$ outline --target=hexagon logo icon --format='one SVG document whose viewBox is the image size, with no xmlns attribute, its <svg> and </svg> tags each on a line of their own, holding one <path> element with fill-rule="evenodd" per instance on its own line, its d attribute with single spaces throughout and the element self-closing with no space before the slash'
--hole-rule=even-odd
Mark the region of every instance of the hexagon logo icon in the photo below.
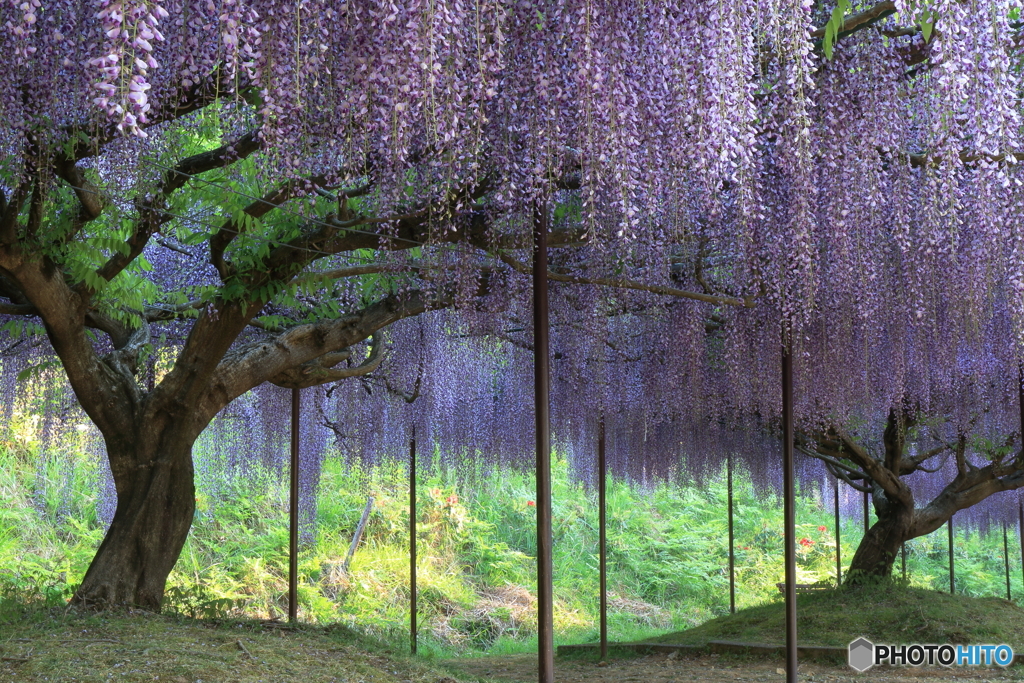
<svg viewBox="0 0 1024 683">
<path fill-rule="evenodd" d="M 865 671 L 873 666 L 874 662 L 874 645 L 865 638 L 861 637 L 849 643 L 848 650 L 848 660 L 850 667 L 859 672 Z"/>
</svg>

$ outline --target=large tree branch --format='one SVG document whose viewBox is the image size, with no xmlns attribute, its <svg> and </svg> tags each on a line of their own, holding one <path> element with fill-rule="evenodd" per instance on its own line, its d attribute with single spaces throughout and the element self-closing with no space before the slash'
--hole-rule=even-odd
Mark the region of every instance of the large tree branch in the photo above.
<svg viewBox="0 0 1024 683">
<path fill-rule="evenodd" d="M 434 243 L 449 242 L 466 242 L 472 244 L 485 241 L 486 223 L 484 210 L 472 210 L 468 215 L 458 214 L 458 206 L 475 201 L 485 194 L 489 186 L 485 181 L 477 185 L 450 192 L 444 199 L 381 217 L 356 216 L 343 221 L 344 216 L 329 217 L 312 225 L 299 237 L 272 250 L 266 259 L 246 275 L 247 286 L 253 291 L 270 282 L 291 280 L 310 263 L 320 258 L 347 251 L 364 248 L 374 249 L 405 250 L 425 244 L 431 237 L 431 222 L 435 216 L 443 216 L 454 227 L 434 239 Z"/>
<path fill-rule="evenodd" d="M 17 240 L 17 219 L 25 201 L 28 197 L 33 183 L 31 176 L 24 179 L 14 190 L 9 201 L 5 205 L 5 211 L 0 216 L 0 245 L 13 245 Z"/>
<path fill-rule="evenodd" d="M 229 218 L 209 239 L 210 261 L 220 275 L 222 280 L 226 280 L 235 272 L 224 259 L 224 251 L 236 237 L 244 232 L 244 227 L 234 220 Z M 283 184 L 261 198 L 253 201 L 243 209 L 243 213 L 251 218 L 258 219 L 274 209 L 292 199 L 301 191 L 305 183 L 294 179 Z"/>
<path fill-rule="evenodd" d="M 957 511 L 968 508 L 997 493 L 1024 488 L 1024 451 L 1009 464 L 995 462 L 983 467 L 965 468 L 966 474 L 960 474 L 949 484 L 926 506 L 917 511 L 915 515 L 915 535 L 924 535 L 940 527 Z"/>
<path fill-rule="evenodd" d="M 430 308 L 448 305 L 452 301 L 448 298 L 426 299 L 422 292 L 414 291 L 402 296 L 391 295 L 361 310 L 338 319 L 295 327 L 265 341 L 244 345 L 225 356 L 215 372 L 209 394 L 204 400 L 214 414 L 231 400 L 261 383 L 280 378 L 286 381 L 290 372 L 306 363 L 326 356 L 329 363 L 332 359 L 328 354 L 337 353 L 371 337 L 374 333 L 402 319 L 420 314 Z"/>
<path fill-rule="evenodd" d="M 828 465 L 853 475 L 855 479 L 864 480 L 870 480 L 869 476 L 856 468 L 844 463 L 837 458 L 822 452 L 816 449 L 815 450 L 809 449 L 799 444 L 794 447 L 802 453 L 810 457 L 820 460 Z"/>
<path fill-rule="evenodd" d="M 351 357 L 351 352 L 328 353 L 294 368 L 290 368 L 267 381 L 284 388 L 305 388 L 333 382 L 348 378 L 366 375 L 378 368 L 384 359 L 383 344 L 379 334 L 373 334 L 370 355 L 361 363 L 355 367 L 335 368 L 339 363 Z"/>
<path fill-rule="evenodd" d="M 172 320 L 189 314 L 200 309 L 209 302 L 200 299 L 196 299 L 182 304 L 174 305 L 165 305 L 155 304 L 146 308 L 144 315 L 147 322 L 154 322 Z"/>
<path fill-rule="evenodd" d="M 913 411 L 902 408 L 898 410 L 893 406 L 889 411 L 885 428 L 883 432 L 884 462 L 886 468 L 890 471 L 896 473 L 901 473 L 901 463 L 905 446 L 905 433 L 916 424 L 916 415 Z"/>
<path fill-rule="evenodd" d="M 78 219 L 79 224 L 84 224 L 97 218 L 101 215 L 106 203 L 100 188 L 88 180 L 84 172 L 69 158 L 59 158 L 55 164 L 55 173 L 69 185 L 78 199 L 81 207 Z"/>
<path fill-rule="evenodd" d="M 21 304 L 0 302 L 0 314 L 6 315 L 25 316 L 33 316 L 38 314 L 37 310 L 33 304 Z"/>
<path fill-rule="evenodd" d="M 841 429 L 834 428 L 823 434 L 806 435 L 808 439 L 815 442 L 815 450 L 823 457 L 819 459 L 829 458 L 835 463 L 841 462 L 840 457 L 851 461 L 865 475 L 881 488 L 890 499 L 903 501 L 907 506 L 911 505 L 913 500 L 910 490 L 897 474 L 888 469 L 882 460 L 873 456 L 852 438 Z M 847 466 L 847 471 L 856 472 Z M 838 457 L 830 457 L 834 452 Z M 820 456 L 812 454 L 814 458 Z"/>
<path fill-rule="evenodd" d="M 692 299 L 709 303 L 742 307 L 752 307 L 756 298 L 752 296 L 741 299 L 732 297 L 703 294 L 661 285 L 652 285 L 623 278 L 595 278 L 560 274 L 548 271 L 548 279 L 555 281 L 576 284 L 584 284 L 604 286 L 648 292 L 661 295 Z M 499 252 L 498 257 L 508 265 L 522 274 L 532 274 L 532 268 L 506 254 Z"/>
<path fill-rule="evenodd" d="M 124 251 L 112 255 L 105 264 L 98 269 L 97 274 L 106 281 L 110 281 L 120 273 L 143 252 L 151 236 L 160 230 L 161 226 L 174 217 L 165 211 L 167 200 L 172 193 L 183 186 L 193 177 L 211 170 L 228 166 L 251 155 L 262 147 L 257 133 L 255 131 L 221 147 L 191 156 L 181 161 L 173 168 L 166 170 L 155 192 L 137 202 L 139 217 L 133 227 L 132 235 L 126 240 Z M 80 287 L 83 292 L 92 294 L 83 282 Z"/>
<path fill-rule="evenodd" d="M 60 269 L 43 257 L 25 255 L 16 247 L 0 248 L 0 266 L 6 278 L 13 280 L 26 297 L 44 324 L 53 349 L 60 359 L 69 380 L 82 407 L 97 425 L 109 442 L 131 438 L 130 417 L 133 411 L 132 382 L 100 360 L 86 334 L 86 329 L 90 316 L 87 304 L 80 295 L 69 288 Z M 93 324 L 103 324 L 102 320 L 92 319 Z M 126 442 L 119 446 L 129 447 Z"/>
<path fill-rule="evenodd" d="M 960 163 L 966 166 L 974 165 L 982 161 L 993 163 L 1010 163 L 1015 164 L 1024 162 L 1024 152 L 1010 152 L 998 154 L 992 154 L 964 151 L 959 154 Z M 912 153 L 901 156 L 911 167 L 918 168 L 928 167 L 936 169 L 942 160 L 940 156 L 928 153 Z"/>
<path fill-rule="evenodd" d="M 952 449 L 950 445 L 944 444 L 944 445 L 931 449 L 911 458 L 904 458 L 900 464 L 900 475 L 910 474 L 916 471 L 921 471 L 930 472 L 935 470 L 930 470 L 924 467 L 924 463 L 936 456 Z"/>
<path fill-rule="evenodd" d="M 895 3 L 890 0 L 885 0 L 861 12 L 846 17 L 841 27 L 836 33 L 836 42 L 840 39 L 865 29 L 886 18 L 896 13 Z M 821 27 L 812 32 L 811 36 L 815 43 L 815 49 L 820 51 L 827 28 Z"/>
<path fill-rule="evenodd" d="M 850 474 L 842 469 L 836 467 L 830 463 L 825 463 L 826 468 L 833 476 L 846 482 L 852 488 L 863 493 L 873 493 L 873 486 L 869 483 L 858 483 L 854 481 Z M 870 479 L 866 477 L 861 481 L 870 482 Z"/>
</svg>

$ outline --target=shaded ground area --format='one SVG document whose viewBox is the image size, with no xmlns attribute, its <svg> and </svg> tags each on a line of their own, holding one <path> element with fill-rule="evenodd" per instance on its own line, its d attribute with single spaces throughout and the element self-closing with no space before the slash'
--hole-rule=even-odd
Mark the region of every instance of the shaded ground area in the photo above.
<svg viewBox="0 0 1024 683">
<path fill-rule="evenodd" d="M 160 616 L 141 612 L 94 615 L 57 610 L 25 613 L 20 619 L 7 616 L 0 624 L 0 683 L 150 681 L 165 683 L 334 683 L 452 683 L 447 674 L 423 662 L 389 654 L 385 649 L 343 628 L 304 627 L 294 630 L 273 623 L 249 622 L 209 622 Z"/>
<path fill-rule="evenodd" d="M 634 659 L 612 660 L 604 668 L 591 661 L 557 659 L 555 667 L 557 683 L 688 683 L 692 682 L 727 683 L 735 681 L 778 682 L 785 680 L 780 661 L 732 658 L 714 656 L 689 657 L 658 654 Z M 908 683 L 926 681 L 1024 681 L 1024 667 L 1017 666 L 1010 669 L 988 668 L 966 668 L 946 669 L 939 667 L 907 667 L 872 669 L 860 675 L 845 667 L 807 663 L 800 666 L 801 681 L 831 683 L 872 681 L 882 683 Z M 537 660 L 535 655 L 514 655 L 509 656 L 451 660 L 444 662 L 458 678 L 470 680 L 533 683 L 537 680 Z"/>
</svg>

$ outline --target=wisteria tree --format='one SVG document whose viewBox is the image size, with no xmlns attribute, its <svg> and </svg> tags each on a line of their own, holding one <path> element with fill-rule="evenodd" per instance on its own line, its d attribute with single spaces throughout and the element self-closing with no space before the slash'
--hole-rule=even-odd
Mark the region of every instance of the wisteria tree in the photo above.
<svg viewBox="0 0 1024 683">
<path fill-rule="evenodd" d="M 1019 430 L 998 441 L 960 429 L 950 440 L 947 425 L 923 419 L 921 414 L 904 406 L 904 410 L 891 409 L 886 421 L 881 441 L 875 447 L 867 446 L 840 427 L 832 426 L 826 431 L 801 435 L 800 451 L 823 462 L 831 475 L 856 490 L 870 495 L 877 518 L 858 546 L 846 577 L 848 583 L 858 583 L 866 577 L 889 576 L 903 542 L 929 534 L 948 522 L 959 510 L 967 510 L 998 493 L 1024 487 L 1024 454 L 1014 446 L 1019 442 Z M 918 507 L 915 495 L 924 497 L 924 504 Z M 919 472 L 913 483 L 907 478 Z"/>
<path fill-rule="evenodd" d="M 233 399 L 265 383 L 304 388 L 378 371 L 395 324 L 433 309 L 449 308 L 491 336 L 519 342 L 531 231 L 550 220 L 551 279 L 565 284 L 555 311 L 566 348 L 554 357 L 583 359 L 563 375 L 580 389 L 599 363 L 606 388 L 573 409 L 612 414 L 611 395 L 642 396 L 655 420 L 778 415 L 777 356 L 782 334 L 810 349 L 819 343 L 831 370 L 851 378 L 869 367 L 893 381 L 875 383 L 868 409 L 887 410 L 909 393 L 924 404 L 954 370 L 956 357 L 1003 333 L 1004 362 L 1015 355 L 1024 318 L 1024 257 L 1018 160 L 1020 43 L 1013 24 L 1020 9 L 1011 2 L 880 3 L 861 7 L 768 0 L 752 12 L 728 0 L 680 3 L 561 0 L 418 3 L 143 0 L 0 3 L 0 51 L 13 61 L 0 77 L 0 307 L 13 348 L 39 325 L 82 407 L 103 434 L 119 500 L 111 526 L 74 599 L 84 605 L 134 604 L 158 610 L 168 575 L 185 541 L 194 511 L 193 442 Z M 841 428 L 857 406 L 822 382 L 808 388 L 802 420 Z M 616 392 L 607 367 L 629 357 L 640 378 L 629 392 Z M 825 312 L 849 344 L 837 345 L 834 328 L 813 327 Z"/>
</svg>

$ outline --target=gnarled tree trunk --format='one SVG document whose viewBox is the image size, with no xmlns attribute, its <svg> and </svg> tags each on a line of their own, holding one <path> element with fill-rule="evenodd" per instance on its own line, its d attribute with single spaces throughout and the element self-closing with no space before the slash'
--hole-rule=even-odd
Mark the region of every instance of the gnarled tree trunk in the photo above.
<svg viewBox="0 0 1024 683">
<path fill-rule="evenodd" d="M 174 433 L 173 426 L 156 433 L 138 432 L 133 449 L 127 450 L 122 446 L 112 449 L 108 439 L 108 452 L 117 492 L 117 507 L 109 529 L 72 601 L 81 606 L 102 607 L 114 605 L 132 605 L 159 612 L 167 578 L 178 558 L 191 526 L 195 508 L 194 472 L 191 454 L 192 439 Z"/>
<path fill-rule="evenodd" d="M 914 536 L 914 509 L 900 504 L 876 505 L 876 512 L 880 512 L 878 521 L 871 526 L 856 550 L 845 579 L 846 584 L 855 584 L 867 577 L 890 577 L 893 565 L 902 544 Z"/>
</svg>

